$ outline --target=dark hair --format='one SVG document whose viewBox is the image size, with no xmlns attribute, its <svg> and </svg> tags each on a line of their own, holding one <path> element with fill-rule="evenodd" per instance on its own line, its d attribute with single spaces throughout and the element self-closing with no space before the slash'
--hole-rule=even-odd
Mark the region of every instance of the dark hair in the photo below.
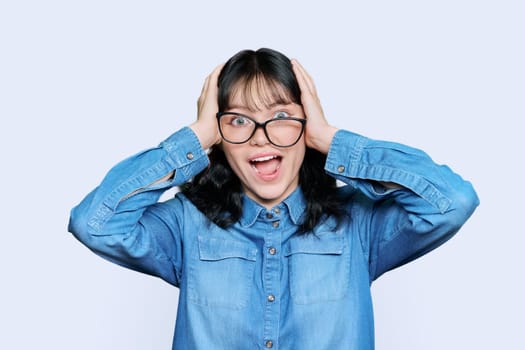
<svg viewBox="0 0 525 350">
<path fill-rule="evenodd" d="M 218 78 L 218 98 L 219 112 L 228 109 L 232 96 L 237 93 L 250 109 L 259 110 L 263 107 L 267 107 L 272 103 L 300 103 L 300 89 L 289 58 L 274 50 L 263 48 L 256 51 L 250 50 L 242 50 L 227 61 Z M 193 204 L 207 216 L 211 221 L 224 228 L 238 221 L 242 214 L 242 200 L 243 192 L 241 182 L 231 168 L 222 149 L 218 146 L 213 146 L 209 154 L 210 166 L 191 181 L 183 185 L 181 190 Z M 324 172 L 326 155 L 307 147 L 299 175 L 299 184 L 306 200 L 307 206 L 299 232 L 304 233 L 310 232 L 323 219 L 332 216 L 339 220 L 343 214 L 343 203 L 337 192 L 336 180 Z"/>
<path fill-rule="evenodd" d="M 273 103 L 279 103 L 286 104 L 292 102 L 301 105 L 301 96 L 300 89 L 292 68 L 290 60 L 282 54 L 274 50 L 263 48 L 256 51 L 248 50 L 240 51 L 226 62 L 218 78 L 218 102 L 219 112 L 227 110 L 234 94 L 239 93 L 244 105 L 253 110 L 259 110 Z"/>
</svg>

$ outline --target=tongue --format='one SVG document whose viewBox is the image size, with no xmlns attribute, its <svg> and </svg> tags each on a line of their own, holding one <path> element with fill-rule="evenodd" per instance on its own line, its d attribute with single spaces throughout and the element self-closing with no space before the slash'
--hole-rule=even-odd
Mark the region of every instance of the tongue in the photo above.
<svg viewBox="0 0 525 350">
<path fill-rule="evenodd" d="M 279 159 L 273 159 L 271 160 L 259 162 L 254 162 L 254 165 L 260 175 L 269 175 L 275 173 L 278 168 L 280 161 Z"/>
</svg>

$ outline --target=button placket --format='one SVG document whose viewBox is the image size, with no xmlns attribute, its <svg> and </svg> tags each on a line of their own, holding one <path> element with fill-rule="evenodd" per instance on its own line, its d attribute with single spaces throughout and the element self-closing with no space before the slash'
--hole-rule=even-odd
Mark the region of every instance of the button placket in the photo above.
<svg viewBox="0 0 525 350">
<path fill-rule="evenodd" d="M 280 231 L 283 209 L 275 207 L 270 210 L 264 212 L 261 217 L 267 229 L 266 233 L 269 237 L 266 239 L 266 247 L 267 257 L 265 267 L 265 284 L 264 289 L 266 293 L 265 299 L 266 307 L 265 305 L 264 327 L 265 331 L 263 337 L 264 347 L 268 349 L 278 347 L 274 340 L 279 330 L 275 328 L 279 323 L 280 314 L 279 310 L 280 306 L 279 291 L 280 261 Z"/>
</svg>

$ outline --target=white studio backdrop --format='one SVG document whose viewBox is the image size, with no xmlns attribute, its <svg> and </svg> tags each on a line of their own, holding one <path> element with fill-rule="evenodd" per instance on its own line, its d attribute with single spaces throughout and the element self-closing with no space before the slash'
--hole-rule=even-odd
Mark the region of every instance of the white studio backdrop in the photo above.
<svg viewBox="0 0 525 350">
<path fill-rule="evenodd" d="M 327 117 L 335 125 L 372 137 L 397 141 L 426 150 L 438 163 L 446 163 L 474 184 L 482 204 L 456 237 L 439 249 L 413 263 L 382 276 L 373 286 L 376 322 L 376 346 L 378 350 L 524 349 L 522 336 L 524 317 L 522 197 L 523 127 L 525 87 L 524 6 L 521 1 L 369 1 L 365 2 L 243 1 L 36 1 L 0 2 L 0 97 L 2 182 L 3 186 L 0 309 L 0 349 L 109 349 L 113 350 L 170 349 L 175 320 L 178 291 L 160 280 L 123 269 L 92 254 L 67 232 L 68 211 L 96 186 L 109 168 L 123 158 L 160 142 L 172 132 L 194 121 L 197 101 L 203 81 L 213 68 L 243 48 L 271 47 L 299 60 L 314 78 Z"/>
</svg>

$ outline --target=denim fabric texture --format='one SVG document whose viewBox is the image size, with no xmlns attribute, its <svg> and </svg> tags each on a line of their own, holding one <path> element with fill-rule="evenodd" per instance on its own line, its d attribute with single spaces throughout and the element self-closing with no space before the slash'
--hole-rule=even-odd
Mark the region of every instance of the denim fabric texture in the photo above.
<svg viewBox="0 0 525 350">
<path fill-rule="evenodd" d="M 299 187 L 280 204 L 268 210 L 245 196 L 242 219 L 226 230 L 213 224 L 181 193 L 166 201 L 158 202 L 162 192 L 189 180 L 209 165 L 209 161 L 196 136 L 189 128 L 182 128 L 156 147 L 142 152 L 123 161 L 110 170 L 100 185 L 71 211 L 69 229 L 80 241 L 105 259 L 134 270 L 159 277 L 180 289 L 173 350 L 245 350 L 249 349 L 362 350 L 374 349 L 374 327 L 370 287 L 372 282 L 385 272 L 418 258 L 451 238 L 471 215 L 479 203 L 476 193 L 470 184 L 445 166 L 436 164 L 422 151 L 396 143 L 372 140 L 345 130 L 336 133 L 327 157 L 324 170 L 343 183 L 339 189 L 347 200 L 346 209 L 348 216 L 338 227 L 333 218 L 326 218 L 311 234 L 296 235 L 307 204 Z M 404 188 L 393 190 L 381 186 L 378 181 L 398 183 Z M 168 181 L 157 181 L 173 171 L 176 175 Z"/>
</svg>

